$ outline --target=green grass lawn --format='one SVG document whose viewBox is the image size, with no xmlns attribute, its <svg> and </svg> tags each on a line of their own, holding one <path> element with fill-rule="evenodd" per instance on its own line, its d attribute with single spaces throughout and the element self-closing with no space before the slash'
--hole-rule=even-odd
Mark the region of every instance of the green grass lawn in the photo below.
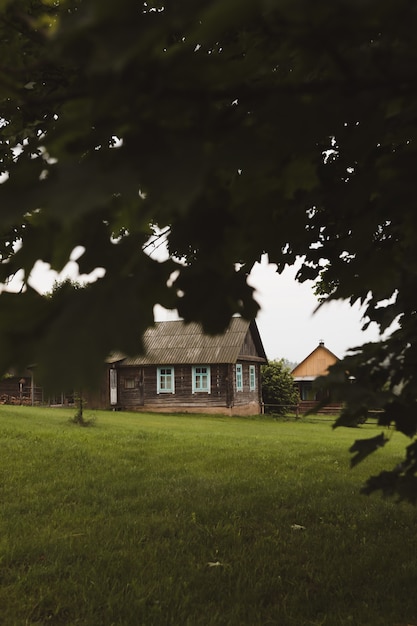
<svg viewBox="0 0 417 626">
<path fill-rule="evenodd" d="M 364 479 L 400 461 L 406 439 L 396 433 L 388 446 L 350 471 L 348 449 L 355 438 L 377 435 L 375 426 L 332 431 L 330 419 L 283 421 L 268 419 L 147 415 L 128 413 L 95 412 L 95 426 L 83 429 L 68 423 L 75 410 L 1 406 L 0 415 L 0 624 L 10 626 L 61 624 L 90 626 L 133 625 L 332 626 L 417 625 L 417 553 L 416 510 L 412 506 L 358 494 Z"/>
</svg>

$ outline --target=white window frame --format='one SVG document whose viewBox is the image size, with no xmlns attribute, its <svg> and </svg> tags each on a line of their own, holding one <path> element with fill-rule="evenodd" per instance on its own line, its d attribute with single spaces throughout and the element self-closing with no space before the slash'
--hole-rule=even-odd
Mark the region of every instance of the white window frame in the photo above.
<svg viewBox="0 0 417 626">
<path fill-rule="evenodd" d="M 255 365 L 249 365 L 249 385 L 250 391 L 255 391 L 256 389 L 256 369 Z"/>
<path fill-rule="evenodd" d="M 192 393 L 211 393 L 211 370 L 210 366 L 200 366 L 192 366 Z M 206 371 L 200 371 L 204 369 Z M 206 383 L 203 385 L 203 381 Z"/>
<path fill-rule="evenodd" d="M 113 407 L 113 405 L 117 405 L 118 401 L 118 381 L 117 370 L 113 368 L 112 367 L 109 371 L 109 377 L 110 399 L 110 403 Z"/>
<path fill-rule="evenodd" d="M 243 368 L 242 364 L 238 363 L 235 367 L 236 383 L 236 391 L 243 391 Z"/>
<path fill-rule="evenodd" d="M 171 366 L 161 366 L 157 368 L 157 394 L 169 393 L 174 394 L 175 392 L 175 368 Z M 167 384 L 168 380 L 170 384 Z"/>
</svg>

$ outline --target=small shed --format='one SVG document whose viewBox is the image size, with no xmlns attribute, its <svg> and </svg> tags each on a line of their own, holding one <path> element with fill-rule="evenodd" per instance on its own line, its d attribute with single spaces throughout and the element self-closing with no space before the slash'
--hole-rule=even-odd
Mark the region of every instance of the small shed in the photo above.
<svg viewBox="0 0 417 626">
<path fill-rule="evenodd" d="M 259 332 L 255 321 L 247 321 L 240 317 L 233 317 L 227 330 L 221 335 L 206 335 L 198 323 L 185 324 L 182 320 L 157 322 L 145 332 L 144 339 L 145 353 L 135 356 L 113 355 L 108 359 L 105 391 L 101 395 L 100 408 L 108 408 L 140 411 L 205 413 L 237 415 L 254 415 L 260 413 L 262 404 L 260 368 L 267 360 Z"/>
<path fill-rule="evenodd" d="M 318 346 L 302 361 L 291 371 L 295 384 L 298 388 L 301 401 L 308 402 L 322 401 L 324 399 L 321 391 L 315 388 L 314 381 L 319 377 L 327 374 L 329 367 L 339 361 L 338 357 L 325 346 L 323 341 L 320 341 Z"/>
</svg>

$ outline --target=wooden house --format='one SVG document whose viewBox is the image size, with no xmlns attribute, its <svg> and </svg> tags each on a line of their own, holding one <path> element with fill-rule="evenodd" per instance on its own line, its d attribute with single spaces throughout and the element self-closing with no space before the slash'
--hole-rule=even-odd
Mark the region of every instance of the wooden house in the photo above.
<svg viewBox="0 0 417 626">
<path fill-rule="evenodd" d="M 21 371 L 10 370 L 7 374 L 2 377 L 0 381 L 0 404 L 41 404 L 43 401 L 43 389 L 35 385 L 33 372 L 33 368 L 27 368 Z"/>
<path fill-rule="evenodd" d="M 302 361 L 291 371 L 295 384 L 298 389 L 301 401 L 301 408 L 303 408 L 303 403 L 307 409 L 307 402 L 309 405 L 323 400 L 322 394 L 323 392 L 315 387 L 314 382 L 319 377 L 327 374 L 328 368 L 339 360 L 338 357 L 325 346 L 323 341 L 320 341 L 319 345 Z M 332 400 L 328 397 L 329 402 Z"/>
<path fill-rule="evenodd" d="M 114 355 L 109 359 L 105 388 L 95 403 L 97 408 L 106 408 L 158 412 L 180 412 L 243 415 L 259 414 L 262 406 L 260 368 L 267 360 L 256 323 L 247 321 L 239 317 L 234 317 L 224 334 L 213 336 L 204 334 L 199 323 L 186 324 L 182 321 L 156 322 L 144 335 L 145 353 L 132 357 Z M 89 405 L 92 409 L 94 402 L 89 401 Z"/>
</svg>

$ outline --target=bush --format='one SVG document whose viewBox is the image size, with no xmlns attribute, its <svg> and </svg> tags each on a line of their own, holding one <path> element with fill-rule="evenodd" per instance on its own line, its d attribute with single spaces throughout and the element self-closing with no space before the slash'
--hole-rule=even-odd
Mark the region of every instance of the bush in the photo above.
<svg viewBox="0 0 417 626">
<path fill-rule="evenodd" d="M 282 415 L 288 413 L 299 401 L 299 396 L 298 391 L 294 386 L 294 381 L 289 367 L 283 359 L 271 361 L 266 365 L 262 366 L 261 372 L 262 378 L 262 394 L 266 412 L 276 413 Z"/>
</svg>

